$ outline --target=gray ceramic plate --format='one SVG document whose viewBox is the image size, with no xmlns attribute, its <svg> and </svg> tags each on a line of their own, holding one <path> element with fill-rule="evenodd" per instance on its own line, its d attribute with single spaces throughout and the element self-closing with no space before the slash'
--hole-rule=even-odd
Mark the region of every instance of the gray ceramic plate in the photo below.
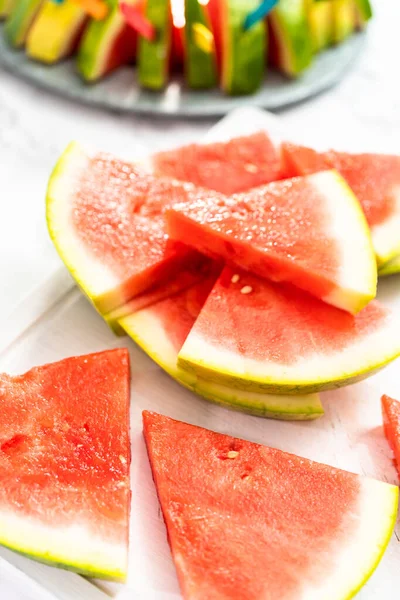
<svg viewBox="0 0 400 600">
<path fill-rule="evenodd" d="M 218 89 L 207 91 L 195 91 L 187 89 L 180 78 L 173 79 L 163 92 L 157 93 L 142 90 L 136 83 L 134 68 L 122 68 L 103 81 L 94 85 L 85 85 L 75 72 L 73 59 L 51 67 L 31 62 L 22 51 L 11 50 L 6 44 L 0 26 L 0 65 L 41 87 L 88 104 L 104 107 L 111 110 L 134 113 L 194 117 L 221 116 L 233 109 L 246 104 L 271 110 L 275 110 L 306 99 L 332 86 L 342 78 L 362 49 L 365 41 L 365 34 L 357 34 L 341 45 L 330 49 L 320 54 L 310 69 L 299 79 L 289 80 L 274 71 L 269 73 L 262 88 L 253 96 L 237 97 L 224 96 Z"/>
</svg>

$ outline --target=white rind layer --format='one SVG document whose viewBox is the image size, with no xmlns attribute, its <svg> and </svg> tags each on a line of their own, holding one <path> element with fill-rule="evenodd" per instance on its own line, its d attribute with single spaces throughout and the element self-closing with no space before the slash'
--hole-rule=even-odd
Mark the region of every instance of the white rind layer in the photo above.
<svg viewBox="0 0 400 600">
<path fill-rule="evenodd" d="M 376 296 L 377 272 L 374 251 L 368 225 L 358 200 L 344 179 L 335 171 L 326 171 L 309 176 L 309 181 L 325 201 L 330 218 L 330 235 L 336 242 L 337 250 L 340 254 L 336 283 L 336 287 L 330 294 L 323 298 L 324 301 L 354 314 L 360 311 L 372 299 Z"/>
<path fill-rule="evenodd" d="M 162 320 L 157 317 L 153 310 L 149 308 L 137 312 L 120 320 L 119 324 L 126 332 L 156 363 L 175 379 L 193 391 L 206 398 L 215 402 L 224 403 L 234 408 L 251 411 L 260 415 L 273 416 L 284 418 L 316 418 L 323 415 L 323 409 L 318 394 L 291 396 L 274 395 L 258 393 L 226 387 L 217 383 L 210 382 L 187 372 L 177 366 L 177 352 L 170 340 Z"/>
<path fill-rule="evenodd" d="M 398 487 L 368 478 L 360 478 L 360 489 L 358 511 L 344 517 L 342 539 L 338 540 L 337 547 L 329 548 L 329 554 L 326 558 L 326 563 L 331 565 L 329 574 L 314 584 L 310 579 L 305 585 L 299 600 L 348 600 L 354 596 L 376 568 L 384 552 L 392 534 L 397 515 L 398 501 Z M 346 532 L 346 527 L 351 533 L 350 539 Z"/>
<path fill-rule="evenodd" d="M 108 543 L 96 535 L 93 530 L 89 530 L 84 524 L 67 526 L 47 525 L 33 518 L 23 515 L 19 516 L 13 513 L 0 508 L 0 544 L 40 561 L 50 564 L 58 565 L 77 572 L 94 576 L 120 580 L 124 580 L 127 572 L 127 547 L 123 544 Z"/>
<path fill-rule="evenodd" d="M 259 361 L 214 345 L 193 329 L 186 340 L 178 356 L 178 366 L 195 373 L 199 376 L 231 386 L 241 386 L 254 391 L 267 392 L 268 390 L 283 393 L 319 391 L 339 387 L 365 377 L 371 372 L 383 366 L 400 355 L 400 321 L 387 317 L 379 329 L 360 339 L 355 338 L 353 343 L 348 345 L 345 349 L 336 352 L 332 351 L 325 354 L 317 349 L 314 354 L 298 357 L 296 362 L 289 364 L 282 364 L 266 360 Z"/>
<path fill-rule="evenodd" d="M 96 303 L 97 299 L 101 304 L 101 297 L 120 285 L 120 281 L 111 270 L 89 253 L 77 235 L 71 219 L 71 199 L 77 188 L 80 174 L 89 166 L 89 155 L 76 142 L 72 142 L 67 148 L 55 167 L 49 182 L 47 193 L 47 221 L 51 237 L 61 257 L 76 280 L 87 295 Z"/>
<path fill-rule="evenodd" d="M 395 206 L 393 215 L 381 224 L 375 225 L 372 229 L 372 238 L 377 260 L 379 266 L 389 261 L 400 253 L 400 186 L 396 186 L 393 190 L 393 194 Z"/>
</svg>

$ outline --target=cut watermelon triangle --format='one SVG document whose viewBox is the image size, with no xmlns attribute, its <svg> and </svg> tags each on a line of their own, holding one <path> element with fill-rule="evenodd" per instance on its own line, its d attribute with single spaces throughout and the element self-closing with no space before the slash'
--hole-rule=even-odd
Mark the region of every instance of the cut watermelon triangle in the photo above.
<svg viewBox="0 0 400 600">
<path fill-rule="evenodd" d="M 381 399 L 382 411 L 385 435 L 394 453 L 396 466 L 400 475 L 400 402 L 384 394 Z"/>
<path fill-rule="evenodd" d="M 157 179 L 129 163 L 106 154 L 96 153 L 92 155 L 75 143 L 71 143 L 60 158 L 49 180 L 47 196 L 47 221 L 50 234 L 61 257 L 82 289 L 102 314 L 106 313 L 124 304 L 156 283 L 161 284 L 185 264 L 189 263 L 197 255 L 185 246 L 168 241 L 164 216 L 167 204 L 187 198 L 192 189 L 189 185 L 164 179 Z"/>
<path fill-rule="evenodd" d="M 26 43 L 26 51 L 28 56 L 39 61 L 51 64 L 61 60 L 71 55 L 75 51 L 76 47 L 87 21 L 87 15 L 81 6 L 73 0 L 64 0 L 61 4 L 56 3 L 52 0 L 46 0 L 41 6 L 31 28 L 28 33 Z"/>
<path fill-rule="evenodd" d="M 318 395 L 280 396 L 252 392 L 247 390 L 226 386 L 191 375 L 177 366 L 178 354 L 205 302 L 220 271 L 219 265 L 215 265 L 214 270 L 201 281 L 172 296 L 163 299 L 142 310 L 133 312 L 119 320 L 119 326 L 162 368 L 178 382 L 206 399 L 226 407 L 263 417 L 292 420 L 314 419 L 323 415 L 323 409 Z"/>
<path fill-rule="evenodd" d="M 130 452 L 129 431 L 129 354 L 124 348 L 100 353 L 66 359 L 59 362 L 34 368 L 21 376 L 0 375 L 1 422 L 0 427 L 0 543 L 37 560 L 92 576 L 122 580 L 126 577 L 130 500 L 129 475 Z"/>
<path fill-rule="evenodd" d="M 376 294 L 377 269 L 367 223 L 357 200 L 344 180 L 333 170 L 304 177 L 273 183 L 230 198 L 219 196 L 194 197 L 192 201 L 173 206 L 167 211 L 168 229 L 171 238 L 193 246 L 200 251 L 223 259 L 260 276 L 277 281 L 288 281 L 331 304 L 352 313 L 358 313 Z"/>
<path fill-rule="evenodd" d="M 102 20 L 91 19 L 81 42 L 77 58 L 77 68 L 86 81 L 95 81 L 125 64 L 132 62 L 136 56 L 137 40 L 137 34 L 132 28 L 128 26 L 120 9 L 118 0 L 113 0 L 109 3 L 110 9 L 106 18 Z M 135 4 L 143 11 L 143 0 L 127 0 L 126 4 Z"/>
<path fill-rule="evenodd" d="M 281 161 L 279 153 L 271 139 L 263 131 L 251 135 L 234 138 L 228 141 L 208 144 L 192 144 L 168 151 L 157 153 L 152 158 L 152 167 L 156 175 L 172 177 L 182 181 L 188 181 L 198 186 L 214 190 L 228 195 L 255 187 L 281 178 Z"/>
<path fill-rule="evenodd" d="M 255 600 L 335 600 L 351 598 L 367 580 L 378 564 L 391 536 L 397 516 L 398 488 L 389 484 L 362 477 L 271 448 L 190 425 L 154 413 L 143 412 L 144 434 L 154 479 L 183 596 L 187 600 L 207 599 L 224 600 L 250 599 Z"/>
<path fill-rule="evenodd" d="M 178 365 L 206 379 L 252 391 L 268 393 L 306 393 L 339 387 L 362 379 L 400 355 L 400 324 L 389 311 L 376 301 L 372 302 L 357 315 L 353 316 L 327 304 L 288 284 L 275 284 L 238 270 L 226 267 L 216 283 L 179 354 Z"/>
<path fill-rule="evenodd" d="M 364 211 L 368 223 L 371 229 L 372 239 L 378 263 L 382 265 L 400 253 L 400 156 L 369 154 L 352 154 L 333 151 L 318 153 L 312 149 L 291 144 L 282 144 L 282 152 L 285 172 L 288 176 L 303 175 L 331 168 L 337 169 L 346 180 L 359 200 Z"/>
</svg>

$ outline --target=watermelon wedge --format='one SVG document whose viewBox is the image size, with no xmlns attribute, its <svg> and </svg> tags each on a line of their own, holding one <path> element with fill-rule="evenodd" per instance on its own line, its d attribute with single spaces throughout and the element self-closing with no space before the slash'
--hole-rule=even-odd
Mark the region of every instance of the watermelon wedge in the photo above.
<svg viewBox="0 0 400 600">
<path fill-rule="evenodd" d="M 0 0 L 0 20 L 8 18 L 16 2 L 16 0 Z"/>
<path fill-rule="evenodd" d="M 291 176 L 307 174 L 329 168 L 336 168 L 346 180 L 359 200 L 362 206 L 372 233 L 372 239 L 379 267 L 400 253 L 400 156 L 378 154 L 350 154 L 331 150 L 324 153 L 318 153 L 311 149 L 288 144 L 282 144 L 282 151 L 285 172 Z"/>
<path fill-rule="evenodd" d="M 318 52 L 326 48 L 332 44 L 333 40 L 333 0 L 324 0 L 322 1 L 308 0 L 308 16 L 313 48 L 314 52 Z"/>
<path fill-rule="evenodd" d="M 215 87 L 218 82 L 218 76 L 214 38 L 207 12 L 205 7 L 200 4 L 198 0 L 185 0 L 185 15 L 186 19 L 185 28 L 185 74 L 188 85 L 192 88 L 206 88 Z"/>
<path fill-rule="evenodd" d="M 60 255 L 78 284 L 101 313 L 106 313 L 122 305 L 154 285 L 166 281 L 184 265 L 190 263 L 197 254 L 182 245 L 171 242 L 167 238 L 164 212 L 168 203 L 186 199 L 191 192 L 191 185 L 153 177 L 144 173 L 130 163 L 105 154 L 90 154 L 77 144 L 72 142 L 60 158 L 49 180 L 47 196 L 47 219 L 49 232 Z"/>
<path fill-rule="evenodd" d="M 137 41 L 137 35 L 133 29 L 128 26 L 120 9 L 118 0 L 111 0 L 109 13 L 104 20 L 98 20 L 92 19 L 87 28 L 81 42 L 77 58 L 77 67 L 79 72 L 85 80 L 94 82 L 123 65 L 133 61 L 136 55 Z M 142 6 L 144 2 L 128 0 L 128 4 L 134 3 Z"/>
<path fill-rule="evenodd" d="M 159 176 L 165 176 L 184 181 L 189 181 L 198 186 L 214 190 L 229 195 L 255 187 L 281 178 L 281 158 L 274 144 L 264 132 L 259 132 L 252 135 L 234 138 L 225 142 L 220 142 L 209 144 L 191 144 L 173 150 L 156 153 L 152 158 L 152 167 L 155 174 Z"/>
<path fill-rule="evenodd" d="M 191 375 L 177 365 L 178 354 L 206 300 L 214 284 L 219 269 L 217 267 L 211 274 L 189 288 L 121 319 L 119 324 L 126 332 L 157 364 L 182 385 L 208 400 L 226 407 L 263 417 L 290 420 L 306 420 L 315 419 L 323 415 L 323 409 L 318 395 L 281 396 L 258 393 L 226 386 Z"/>
<path fill-rule="evenodd" d="M 376 294 L 376 265 L 367 224 L 359 204 L 344 180 L 333 170 L 304 177 L 277 182 L 231 197 L 194 197 L 192 202 L 173 206 L 167 211 L 168 227 L 171 238 L 193 246 L 202 252 L 217 256 L 259 275 L 277 281 L 289 281 L 327 302 L 352 313 L 358 313 Z"/>
<path fill-rule="evenodd" d="M 385 264 L 379 269 L 378 273 L 380 277 L 392 275 L 400 273 L 400 256 L 398 256 L 393 259 L 387 263 Z"/>
<path fill-rule="evenodd" d="M 278 4 L 270 13 L 268 19 L 274 50 L 273 62 L 282 72 L 291 77 L 298 75 L 310 66 L 313 58 L 313 40 L 307 13 L 307 3 L 303 0 L 279 0 Z"/>
<path fill-rule="evenodd" d="M 183 596 L 187 600 L 207 599 L 222 600 L 250 599 L 255 600 L 338 600 L 353 597 L 377 567 L 392 534 L 397 515 L 398 487 L 363 477 L 271 448 L 204 429 L 145 411 L 143 415 L 144 435 L 154 479 Z"/>
<path fill-rule="evenodd" d="M 333 21 L 334 25 L 333 28 L 334 42 L 338 44 L 342 42 L 350 36 L 354 32 L 356 25 L 356 15 L 355 0 L 333 0 Z"/>
<path fill-rule="evenodd" d="M 126 577 L 130 502 L 129 473 L 130 453 L 129 430 L 129 354 L 124 348 L 66 359 L 59 362 L 34 368 L 21 376 L 0 375 L 0 398 L 1 412 L 0 435 L 0 544 L 40 561 L 92 576 L 122 580 Z"/>
<path fill-rule="evenodd" d="M 220 0 L 219 19 L 218 25 L 220 29 L 216 35 L 221 41 L 222 60 L 221 65 L 221 87 L 226 93 L 231 95 L 250 94 L 259 88 L 263 79 L 265 68 L 265 57 L 267 49 L 267 30 L 262 20 L 246 31 L 243 26 L 246 16 L 259 5 L 259 0 Z"/>
<path fill-rule="evenodd" d="M 4 33 L 9 44 L 15 47 L 21 47 L 25 45 L 26 38 L 29 30 L 44 0 L 17 0 L 14 5 L 4 27 Z"/>
<path fill-rule="evenodd" d="M 400 355 L 400 324 L 389 311 L 376 301 L 371 302 L 356 317 L 329 305 L 290 285 L 272 283 L 241 271 L 226 267 L 217 281 L 178 356 L 179 366 L 206 379 L 233 387 L 267 393 L 306 393 L 336 388 L 365 378 Z"/>
<path fill-rule="evenodd" d="M 400 402 L 386 395 L 382 395 L 381 402 L 385 435 L 393 451 L 398 472 L 400 473 Z"/>
<path fill-rule="evenodd" d="M 167 83 L 169 71 L 172 42 L 172 23 L 169 0 L 147 0 L 145 4 L 145 16 L 156 29 L 157 35 L 155 40 L 148 40 L 143 37 L 139 37 L 138 52 L 138 76 L 140 85 L 146 88 L 157 90 L 162 89 Z"/>
<path fill-rule="evenodd" d="M 86 13 L 79 4 L 72 0 L 65 0 L 60 4 L 56 3 L 52 0 L 46 0 L 40 8 L 32 26 L 28 33 L 26 43 L 26 51 L 29 57 L 39 61 L 51 64 L 69 56 L 75 50 L 87 19 Z"/>
<path fill-rule="evenodd" d="M 213 261 L 201 255 L 193 258 L 192 262 L 181 269 L 176 275 L 171 277 L 168 281 L 154 286 L 147 291 L 137 296 L 132 300 L 120 307 L 103 316 L 114 333 L 121 336 L 126 334 L 119 323 L 121 319 L 147 307 L 155 304 L 164 299 L 179 293 L 205 278 L 215 267 Z"/>
</svg>

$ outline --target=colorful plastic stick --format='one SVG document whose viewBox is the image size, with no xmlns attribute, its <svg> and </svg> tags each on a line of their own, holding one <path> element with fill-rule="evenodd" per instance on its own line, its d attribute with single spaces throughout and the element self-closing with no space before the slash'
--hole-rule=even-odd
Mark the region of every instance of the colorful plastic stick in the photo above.
<svg viewBox="0 0 400 600">
<path fill-rule="evenodd" d="M 255 10 L 248 14 L 245 20 L 244 25 L 244 29 L 245 31 L 249 29 L 261 20 L 265 18 L 265 17 L 273 8 L 278 2 L 278 0 L 263 0 L 259 6 Z"/>
<path fill-rule="evenodd" d="M 120 9 L 125 19 L 126 23 L 143 37 L 149 41 L 153 41 L 156 37 L 156 30 L 152 23 L 144 16 L 138 6 L 125 3 L 126 2 L 120 2 Z"/>
</svg>

